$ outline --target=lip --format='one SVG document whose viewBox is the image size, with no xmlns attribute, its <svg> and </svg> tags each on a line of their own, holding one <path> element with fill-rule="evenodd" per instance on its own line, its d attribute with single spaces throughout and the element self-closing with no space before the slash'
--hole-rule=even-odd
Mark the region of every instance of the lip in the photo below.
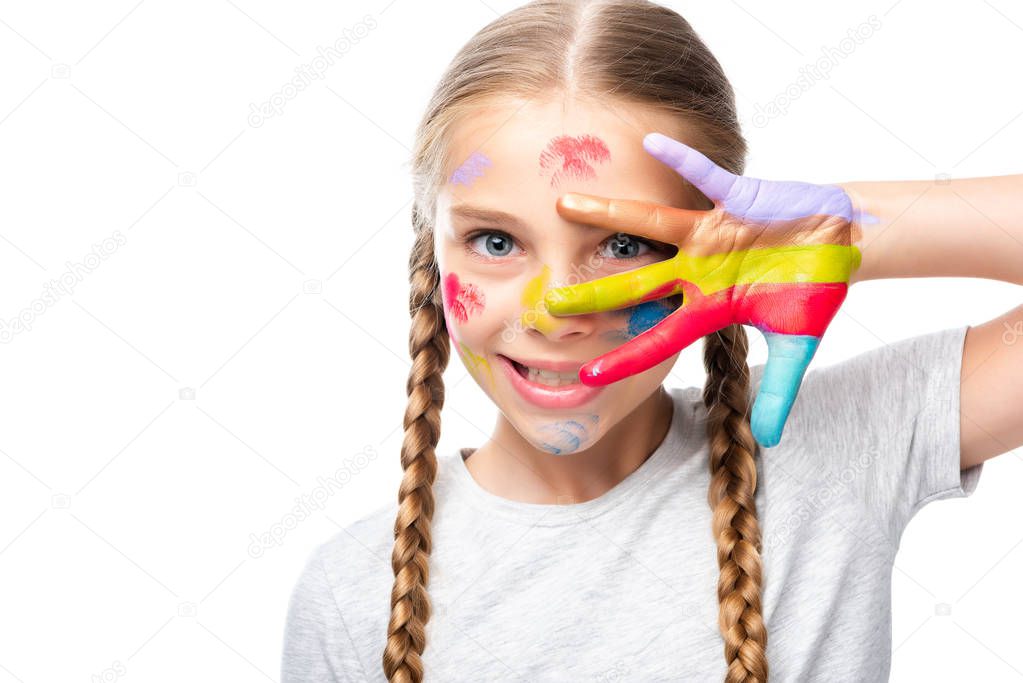
<svg viewBox="0 0 1023 683">
<path fill-rule="evenodd" d="M 592 400 L 606 388 L 604 386 L 592 387 L 578 382 L 573 384 L 554 387 L 532 382 L 520 375 L 508 357 L 497 353 L 498 359 L 511 383 L 523 399 L 539 407 L 546 409 L 566 409 L 578 407 Z M 514 359 L 522 364 L 558 372 L 578 371 L 581 363 L 569 361 L 549 361 L 533 360 L 529 361 Z"/>
<path fill-rule="evenodd" d="M 562 373 L 573 373 L 577 374 L 584 363 L 583 361 L 576 361 L 568 360 L 560 361 L 547 359 L 513 358 L 497 354 L 515 361 L 523 365 L 543 370 Z"/>
</svg>

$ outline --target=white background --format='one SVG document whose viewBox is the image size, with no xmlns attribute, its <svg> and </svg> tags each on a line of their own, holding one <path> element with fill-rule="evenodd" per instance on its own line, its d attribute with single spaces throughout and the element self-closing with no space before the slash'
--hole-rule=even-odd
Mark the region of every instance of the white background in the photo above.
<svg viewBox="0 0 1023 683">
<path fill-rule="evenodd" d="M 396 497 L 407 369 L 407 254 L 411 242 L 408 149 L 429 94 L 450 58 L 475 31 L 517 2 L 383 0 L 337 3 L 147 0 L 103 3 L 4 3 L 0 8 L 0 319 L 31 318 L 30 330 L 8 333 L 0 350 L 0 681 L 277 681 L 286 599 L 311 549 L 348 523 Z M 939 3 L 924 0 L 762 3 L 668 3 L 688 18 L 721 62 L 736 88 L 750 149 L 749 175 L 818 182 L 1020 173 L 1022 122 L 1023 8 L 1009 0 Z M 1023 571 L 1023 461 L 1015 451 L 989 462 L 974 498 L 934 503 L 919 513 L 903 538 L 894 579 L 894 681 L 1023 678 L 1018 580 Z M 986 320 L 1021 302 L 1018 287 L 967 278 L 868 282 L 854 287 L 819 349 L 814 368 L 914 334 Z M 496 412 L 452 353 L 441 450 L 483 443 Z M 874 14 L 881 27 L 765 127 L 751 124 L 755 106 L 775 99 L 811 63 Z M 311 87 L 286 100 L 279 114 L 251 126 L 250 107 L 265 102 L 346 32 L 359 38 Z M 669 385 L 703 385 L 699 343 L 684 352 Z M 319 491 L 326 506 L 294 525 L 293 508 Z M 66 276 L 74 287 L 47 305 L 42 298 L 46 283 Z M 278 543 L 255 553 L 251 539 L 288 524 Z M 764 362 L 764 341 L 751 329 L 751 364 Z M 356 473 L 328 492 L 321 484 L 345 466 Z"/>
</svg>

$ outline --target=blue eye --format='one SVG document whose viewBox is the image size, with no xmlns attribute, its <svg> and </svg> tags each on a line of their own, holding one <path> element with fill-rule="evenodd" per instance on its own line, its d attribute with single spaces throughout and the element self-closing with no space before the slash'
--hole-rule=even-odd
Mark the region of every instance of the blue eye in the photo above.
<svg viewBox="0 0 1023 683">
<path fill-rule="evenodd" d="M 493 230 L 481 230 L 464 237 L 465 249 L 471 257 L 484 260 L 495 260 L 514 255 L 514 249 L 523 250 L 515 244 L 515 239 L 505 232 Z M 643 239 L 623 233 L 618 233 L 602 243 L 600 249 L 601 255 L 612 260 L 628 261 L 647 256 L 650 252 L 667 253 L 661 248 Z M 609 246 L 610 253 L 605 252 Z"/>
<path fill-rule="evenodd" d="M 610 247 L 614 258 L 620 260 L 624 260 L 636 258 L 649 252 L 652 248 L 648 243 L 624 233 L 619 233 L 607 240 L 606 244 Z M 646 251 L 639 251 L 645 248 Z"/>
<path fill-rule="evenodd" d="M 484 258 L 500 258 L 510 254 L 514 246 L 514 240 L 510 235 L 497 231 L 482 231 L 469 236 L 466 240 L 466 245 L 472 255 Z M 482 249 L 476 247 L 476 242 L 483 241 Z"/>
</svg>

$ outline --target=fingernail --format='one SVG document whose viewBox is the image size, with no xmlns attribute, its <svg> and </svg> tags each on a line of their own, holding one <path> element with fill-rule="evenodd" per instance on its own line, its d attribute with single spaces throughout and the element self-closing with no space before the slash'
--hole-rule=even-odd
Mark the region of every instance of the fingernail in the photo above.
<svg viewBox="0 0 1023 683">
<path fill-rule="evenodd" d="M 562 206 L 567 209 L 583 212 L 595 211 L 600 208 L 600 203 L 591 198 L 572 194 L 567 194 L 562 197 Z"/>
</svg>

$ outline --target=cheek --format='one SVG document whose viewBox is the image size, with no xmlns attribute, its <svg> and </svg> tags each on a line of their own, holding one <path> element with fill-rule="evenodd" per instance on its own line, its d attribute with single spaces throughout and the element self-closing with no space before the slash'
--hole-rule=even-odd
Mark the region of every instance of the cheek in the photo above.
<svg viewBox="0 0 1023 683">
<path fill-rule="evenodd" d="M 456 273 L 445 273 L 441 279 L 441 290 L 445 322 L 452 345 L 469 372 L 481 386 L 494 382 L 493 369 L 486 358 L 474 350 L 477 346 L 477 340 L 472 333 L 473 325 L 483 314 L 486 309 L 486 297 L 482 289 L 474 283 L 462 280 Z"/>
<path fill-rule="evenodd" d="M 650 301 L 631 307 L 612 312 L 616 321 L 616 327 L 606 332 L 601 336 L 606 340 L 614 342 L 622 342 L 630 340 L 650 329 L 662 321 L 682 304 L 682 295 L 676 295 L 671 297 Z"/>
<path fill-rule="evenodd" d="M 447 317 L 458 324 L 464 324 L 483 313 L 486 307 L 486 298 L 481 288 L 470 282 L 464 282 L 454 273 L 447 273 L 442 280 L 442 296 Z"/>
<path fill-rule="evenodd" d="M 450 333 L 470 347 L 479 349 L 498 335 L 506 344 L 518 327 L 517 318 L 521 312 L 521 285 L 508 281 L 462 275 L 453 272 L 443 275 L 441 280 L 445 319 Z"/>
</svg>

